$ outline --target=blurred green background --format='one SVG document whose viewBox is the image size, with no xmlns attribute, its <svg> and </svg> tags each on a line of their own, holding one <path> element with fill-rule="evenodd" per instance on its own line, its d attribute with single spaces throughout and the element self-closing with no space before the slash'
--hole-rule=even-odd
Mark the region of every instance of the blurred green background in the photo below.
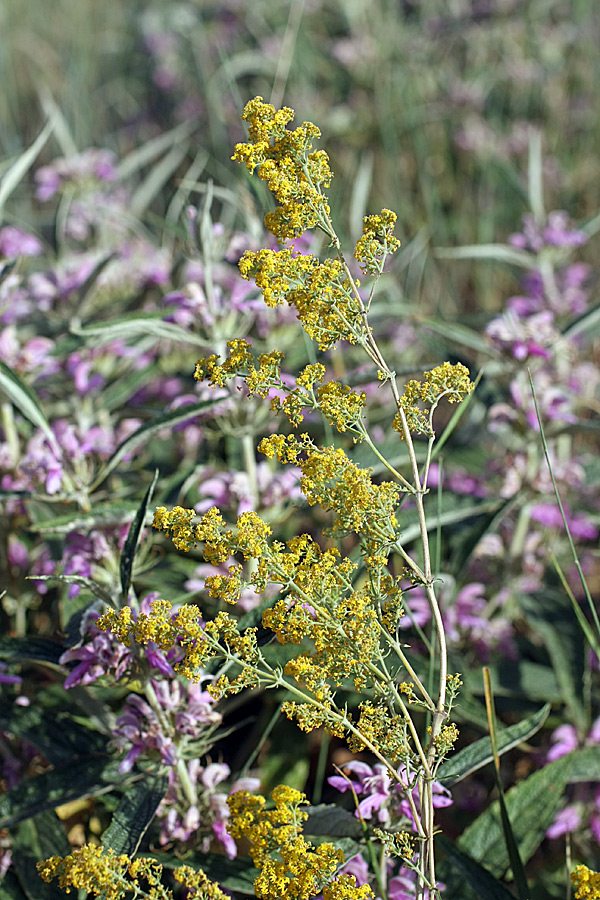
<svg viewBox="0 0 600 900">
<path fill-rule="evenodd" d="M 246 101 L 257 93 L 276 104 L 294 106 L 298 119 L 310 119 L 320 126 L 336 177 L 330 195 L 341 233 L 356 236 L 363 215 L 384 205 L 397 210 L 404 251 L 399 261 L 405 295 L 430 313 L 469 315 L 499 309 L 514 283 L 510 274 L 494 263 L 451 262 L 435 258 L 435 247 L 501 241 L 518 228 L 527 206 L 527 154 L 532 132 L 542 133 L 546 209 L 565 208 L 578 223 L 592 216 L 600 206 L 600 52 L 600 6 L 593 0 L 380 0 L 220 0 L 216 2 L 120 2 L 112 0 L 4 0 L 0 7 L 0 174 L 35 137 L 53 106 L 64 115 L 64 129 L 46 145 L 41 160 L 92 146 L 112 148 L 122 155 L 184 120 L 193 125 L 193 145 L 208 152 L 202 177 L 236 190 L 247 183 L 245 173 L 229 160 L 233 144 L 244 137 L 238 114 Z M 9 212 L 24 223 L 37 212 L 23 203 L 28 186 L 23 184 Z"/>
</svg>

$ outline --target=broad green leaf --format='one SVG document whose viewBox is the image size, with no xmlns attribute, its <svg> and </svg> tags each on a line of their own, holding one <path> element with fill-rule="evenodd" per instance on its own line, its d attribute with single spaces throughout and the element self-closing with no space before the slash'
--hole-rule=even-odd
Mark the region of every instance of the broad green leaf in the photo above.
<svg viewBox="0 0 600 900">
<path fill-rule="evenodd" d="M 88 577 L 74 575 L 70 576 L 58 575 L 43 575 L 41 576 L 28 576 L 31 580 L 54 581 L 70 584 L 74 584 L 88 590 L 99 599 L 112 606 L 112 597 L 104 588 L 92 579 Z"/>
<path fill-rule="evenodd" d="M 47 883 L 40 878 L 36 866 L 37 862 L 53 856 L 66 856 L 72 851 L 60 819 L 52 810 L 47 810 L 21 823 L 11 830 L 11 835 L 13 862 L 18 879 L 25 892 L 28 900 L 64 900 L 65 895 L 64 890 L 60 888 L 57 880 Z"/>
<path fill-rule="evenodd" d="M 142 502 L 131 525 L 121 553 L 120 562 L 120 577 L 123 603 L 127 601 L 131 581 L 134 558 L 142 529 L 144 525 L 147 512 L 158 478 L 159 471 L 155 469 L 155 473 L 152 481 L 144 495 Z"/>
<path fill-rule="evenodd" d="M 304 828 L 304 833 L 308 835 L 319 835 L 335 837 L 347 837 L 358 839 L 362 837 L 362 828 L 358 819 L 351 812 L 333 804 L 323 804 L 306 808 L 308 815 Z"/>
<path fill-rule="evenodd" d="M 43 431 L 56 455 L 61 457 L 61 449 L 44 413 L 40 403 L 39 399 L 31 387 L 21 380 L 19 376 L 4 362 L 0 359 L 0 388 L 8 398 L 33 425 Z"/>
<path fill-rule="evenodd" d="M 84 326 L 72 325 L 70 329 L 72 333 L 83 338 L 100 338 L 108 342 L 118 338 L 125 340 L 142 335 L 149 335 L 159 339 L 171 340 L 180 343 L 188 343 L 206 349 L 210 349 L 205 340 L 199 336 L 188 331 L 173 323 L 164 321 L 162 312 L 142 314 L 138 313 L 116 319 Z M 97 340 L 91 343 L 99 344 Z"/>
<path fill-rule="evenodd" d="M 150 437 L 166 428 L 171 427 L 208 411 L 222 401 L 223 397 L 218 397 L 196 402 L 158 416 L 142 426 L 121 443 L 98 474 L 90 490 L 95 490 L 115 467 L 120 463 L 123 458 L 137 447 L 147 442 Z"/>
<path fill-rule="evenodd" d="M 76 722 L 70 715 L 55 710 L 47 711 L 39 704 L 22 707 L 15 704 L 10 705 L 6 704 L 4 709 L 0 709 L 0 730 L 8 732 L 20 738 L 25 739 L 39 750 L 51 764 L 58 765 L 71 761 L 75 756 L 86 756 L 103 751 L 106 745 L 106 738 Z"/>
<path fill-rule="evenodd" d="M 514 900 L 514 895 L 485 868 L 459 849 L 455 845 L 441 834 L 436 836 L 436 846 L 444 852 L 448 865 L 452 866 L 461 877 L 454 879 L 447 879 L 441 874 L 442 881 L 456 882 L 456 891 L 454 883 L 447 884 L 444 895 L 447 900 L 465 900 L 465 878 L 467 884 L 474 892 L 475 896 L 481 900 Z"/>
<path fill-rule="evenodd" d="M 133 504 L 120 504 L 109 503 L 97 505 L 88 513 L 75 510 L 71 513 L 41 520 L 29 526 L 30 530 L 46 534 L 67 534 L 72 531 L 89 530 L 96 527 L 104 527 L 123 524 L 135 514 L 137 507 Z"/>
<path fill-rule="evenodd" d="M 599 755 L 597 747 L 589 747 L 572 753 L 548 764 L 508 791 L 506 798 L 507 809 L 523 863 L 527 862 L 538 848 L 563 801 L 564 790 L 573 773 L 581 772 L 587 768 L 588 780 L 599 770 Z M 469 826 L 458 841 L 458 847 L 476 861 L 484 864 L 495 876 L 500 877 L 506 872 L 509 862 L 501 825 L 499 806 L 497 800 Z"/>
<path fill-rule="evenodd" d="M 132 780 L 131 776 L 123 776 L 118 772 L 119 760 L 109 760 L 106 756 L 91 756 L 73 760 L 35 777 L 22 782 L 0 797 L 0 827 L 8 827 L 39 813 L 82 797 L 95 796 Z"/>
<path fill-rule="evenodd" d="M 468 259 L 479 260 L 494 260 L 517 266 L 527 270 L 535 268 L 538 264 L 536 256 L 528 252 L 503 244 L 479 244 L 477 245 L 467 245 L 455 248 L 447 247 L 439 247 L 434 249 L 434 255 L 439 258 L 462 260 Z"/>
<path fill-rule="evenodd" d="M 105 848 L 114 850 L 118 854 L 126 854 L 132 858 L 137 851 L 144 834 L 155 816 L 156 811 L 165 794 L 168 784 L 168 776 L 165 774 L 145 777 L 132 785 L 122 797 L 118 807 L 113 816 L 111 823 L 103 835 L 102 843 Z"/>
<path fill-rule="evenodd" d="M 65 649 L 62 644 L 46 638 L 36 637 L 15 638 L 7 637 L 0 637 L 0 660 L 15 661 L 30 660 L 43 663 L 47 663 L 58 666 L 58 661 Z"/>
<path fill-rule="evenodd" d="M 452 755 L 450 759 L 443 763 L 438 770 L 436 778 L 448 788 L 492 761 L 491 745 L 489 737 L 485 737 L 469 745 L 462 750 Z M 498 752 L 500 756 L 527 740 L 542 727 L 548 716 L 551 706 L 547 704 L 531 717 L 504 729 L 498 733 Z"/>
<path fill-rule="evenodd" d="M 53 131 L 53 121 L 48 121 L 34 142 L 22 153 L 17 158 L 0 181 L 0 218 L 1 220 L 6 201 L 24 177 L 32 165 Z"/>
</svg>

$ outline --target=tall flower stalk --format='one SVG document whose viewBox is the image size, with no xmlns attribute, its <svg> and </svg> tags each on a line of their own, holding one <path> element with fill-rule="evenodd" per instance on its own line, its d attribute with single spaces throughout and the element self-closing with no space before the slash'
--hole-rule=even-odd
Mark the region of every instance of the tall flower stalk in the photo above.
<svg viewBox="0 0 600 900">
<path fill-rule="evenodd" d="M 233 157 L 266 182 L 279 204 L 264 220 L 281 247 L 244 253 L 239 265 L 243 278 L 254 279 L 268 307 L 292 305 L 305 332 L 324 353 L 342 341 L 359 346 L 376 367 L 378 380 L 391 391 L 396 414 L 390 426 L 407 448 L 407 468 L 404 474 L 384 457 L 365 419 L 366 394 L 326 378 L 325 364 L 306 365 L 294 380 L 280 371 L 285 357 L 278 350 L 255 357 L 248 341 L 229 340 L 225 360 L 214 354 L 197 362 L 195 378 L 220 388 L 237 388 L 271 400 L 272 412 L 285 415 L 292 429 L 263 438 L 258 448 L 266 457 L 299 467 L 301 489 L 308 503 L 333 513 L 324 547 L 307 533 L 283 542 L 271 539 L 271 528 L 254 512 L 243 512 L 229 528 L 216 506 L 197 519 L 193 510 L 158 508 L 153 525 L 170 534 L 177 548 L 187 551 L 199 545 L 205 560 L 221 570 L 205 580 L 209 596 L 233 605 L 249 587 L 258 593 L 280 590 L 261 622 L 281 643 L 299 645 L 298 653 L 282 668 L 271 663 L 258 642 L 255 628 L 239 629 L 238 620 L 223 610 L 205 624 L 197 607 L 185 606 L 173 613 L 166 601 L 155 601 L 148 612 L 133 619 L 128 608 L 109 612 L 98 622 L 125 644 L 153 642 L 165 652 L 178 644 L 183 654 L 174 669 L 197 680 L 212 659 L 222 660 L 221 672 L 207 689 L 216 700 L 248 688 L 285 687 L 289 694 L 282 711 L 307 732 L 319 727 L 346 740 L 352 752 L 370 751 L 406 800 L 406 817 L 391 823 L 392 835 L 378 834 L 382 849 L 378 884 L 385 884 L 386 858 L 393 855 L 416 874 L 416 897 L 438 895 L 434 853 L 434 788 L 437 769 L 456 741 L 458 731 L 447 719 L 460 684 L 459 675 L 449 676 L 444 628 L 435 588 L 425 508 L 429 463 L 435 437 L 433 414 L 442 397 L 458 403 L 473 389 L 466 367 L 444 363 L 399 389 L 395 372 L 385 360 L 369 322 L 371 302 L 388 256 L 401 246 L 393 233 L 396 215 L 387 209 L 366 218 L 350 264 L 333 225 L 326 191 L 332 179 L 326 152 L 311 148 L 320 131 L 308 121 L 291 131 L 292 109 L 276 109 L 258 97 L 247 104 L 242 117 L 249 126 L 249 141 L 237 145 Z M 402 593 L 405 579 L 425 590 L 436 632 L 438 677 L 434 693 L 427 689 L 407 657 L 397 627 L 403 614 Z M 340 447 L 317 445 L 309 434 L 296 432 L 306 413 L 319 412 L 335 429 L 369 445 L 393 479 L 378 483 Z M 309 229 L 321 230 L 333 251 L 325 259 L 297 251 L 288 243 Z M 399 506 L 408 497 L 414 501 L 420 539 L 416 550 L 403 542 Z M 307 898 L 332 882 L 330 868 L 306 883 Z M 352 688 L 361 697 L 356 711 L 338 699 L 338 690 Z M 329 539 L 345 539 L 352 548 L 350 556 L 342 556 Z M 425 464 L 420 463 L 414 436 L 427 439 Z M 371 283 L 366 291 L 352 272 L 356 264 Z M 257 896 L 267 900 L 271 895 L 261 888 L 261 875 L 256 884 Z M 234 815 L 231 834 L 242 833 Z M 401 559 L 400 570 L 392 568 L 394 555 Z"/>
</svg>

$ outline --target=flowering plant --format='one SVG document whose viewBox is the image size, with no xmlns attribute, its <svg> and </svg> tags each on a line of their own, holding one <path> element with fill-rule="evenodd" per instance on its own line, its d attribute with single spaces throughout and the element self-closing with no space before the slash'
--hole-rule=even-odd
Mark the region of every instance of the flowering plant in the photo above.
<svg viewBox="0 0 600 900">
<path fill-rule="evenodd" d="M 292 311 L 323 357 L 309 343 L 309 358 L 293 372 L 295 355 L 279 349 L 256 353 L 248 333 L 226 341 L 230 312 L 217 291 L 204 305 L 193 282 L 165 297 L 171 310 L 160 322 L 172 339 L 201 312 L 204 346 L 217 350 L 198 361 L 194 372 L 203 400 L 191 399 L 179 414 L 176 406 L 150 429 L 133 422 L 119 440 L 100 431 L 86 438 L 64 421 L 49 427 L 10 368 L 2 374 L 34 424 L 43 424 L 29 464 L 5 481 L 13 516 L 22 515 L 18 491 L 44 490 L 88 513 L 98 487 L 149 433 L 217 410 L 230 434 L 244 421 L 242 443 L 247 479 L 235 485 L 208 469 L 204 496 L 195 506 L 159 505 L 152 525 L 170 535 L 176 551 L 200 552 L 203 561 L 187 584 L 193 591 L 202 575 L 203 608 L 150 591 L 139 600 L 132 587 L 134 557 L 143 573 L 150 538 L 142 534 L 156 479 L 132 518 L 80 534 L 68 516 L 65 565 L 60 575 L 46 558 L 35 573 L 42 585 L 62 578 L 73 601 L 82 587 L 96 598 L 69 619 L 70 639 L 49 661 L 72 668 L 63 686 L 82 696 L 120 760 L 101 760 L 88 779 L 91 794 L 103 783 L 126 791 L 103 838 L 104 852 L 87 843 L 71 854 L 60 850 L 39 867 L 43 879 L 109 896 L 171 896 L 164 869 L 149 857 L 134 859 L 138 845 L 155 818 L 156 843 L 167 866 L 169 850 L 191 855 L 195 868 L 177 867 L 172 876 L 194 896 L 221 896 L 219 884 L 233 883 L 223 857 L 234 860 L 246 842 L 256 874 L 245 883 L 260 898 L 365 899 L 376 894 L 396 900 L 439 896 L 442 886 L 436 862 L 436 811 L 452 804 L 450 788 L 473 770 L 538 730 L 548 709 L 510 728 L 449 758 L 459 733 L 450 716 L 462 684 L 449 656 L 468 637 L 477 656 L 516 651 L 510 622 L 489 620 L 483 578 L 458 586 L 440 567 L 430 546 L 432 512 L 443 518 L 430 491 L 443 481 L 437 450 L 448 440 L 464 405 L 441 432 L 442 402 L 461 403 L 474 389 L 463 364 L 439 363 L 401 388 L 373 319 L 378 285 L 388 258 L 399 249 L 391 210 L 367 216 L 350 260 L 333 225 L 327 192 L 332 177 L 325 152 L 312 150 L 319 131 L 311 122 L 288 130 L 293 114 L 255 99 L 244 110 L 250 140 L 237 146 L 233 157 L 265 181 L 279 203 L 264 222 L 280 246 L 246 251 L 238 262 L 243 283 L 253 279 L 273 317 L 254 320 L 261 343 Z M 261 783 L 245 772 L 230 781 L 231 768 L 209 756 L 225 737 L 226 711 L 231 704 L 272 689 L 283 711 L 303 732 L 327 735 L 370 760 L 346 759 L 328 784 L 349 799 L 354 813 L 323 824 L 328 808 L 308 807 L 305 795 L 289 784 L 274 787 L 271 804 L 256 793 Z M 495 352 L 519 361 L 533 356 L 552 366 L 553 315 L 585 310 L 575 274 L 553 297 L 553 314 L 543 310 L 543 293 L 518 307 L 511 322 L 493 321 L 486 332 Z M 306 531 L 293 529 L 277 501 L 259 509 L 265 486 L 295 485 L 289 493 L 320 511 Z M 459 849 L 442 842 L 445 856 L 491 893 L 502 888 L 483 865 L 485 854 L 468 836 Z M 588 757 L 569 733 L 575 757 L 549 752 L 542 783 L 574 781 Z M 577 246 L 582 239 L 567 238 L 565 220 L 555 217 L 539 239 L 529 222 L 518 250 L 541 254 L 546 246 Z M 119 701 L 100 712 L 82 689 L 100 679 L 117 689 Z M 533 416 L 514 379 L 511 443 Z M 358 368 L 347 384 L 340 372 L 339 345 L 366 355 L 368 370 Z M 69 362 L 82 392 L 99 387 L 89 361 L 74 353 Z M 488 499 L 482 482 L 454 472 L 452 489 Z M 273 433 L 268 415 L 248 425 L 249 410 L 269 399 L 271 413 L 287 422 Z M 17 694 L 9 725 L 27 733 L 27 715 L 19 715 L 18 676 L 1 673 Z M 16 786 L 6 805 L 5 821 L 14 823 L 27 807 Z M 557 421 L 569 421 L 568 402 L 550 392 L 545 406 Z M 43 171 L 44 195 L 76 176 L 63 164 L 56 178 Z M 8 406 L 4 410 L 8 449 L 15 450 L 16 427 Z M 181 440 L 183 463 L 190 458 L 197 433 L 192 427 Z M 551 517 L 547 502 L 525 512 L 544 526 Z M 307 229 L 324 237 L 329 256 L 305 241 Z M 492 835 L 492 806 L 472 830 Z M 474 721 L 479 714 L 470 685 L 462 702 Z M 112 182 L 116 170 L 104 166 L 83 173 Z M 492 408 L 490 418 L 505 435 L 506 409 Z M 257 448 L 267 461 L 257 465 L 250 436 L 267 430 Z M 239 325 L 247 324 L 247 309 L 238 283 Z M 510 863 L 520 891 L 519 857 L 509 850 Z M 15 350 L 15 364 L 27 372 L 28 356 Z M 594 523 L 571 516 L 589 538 Z M 276 473 L 275 460 L 292 472 L 287 482 Z M 48 749 L 55 767 L 72 759 Z M 542 567 L 533 547 L 533 574 L 541 579 Z M 512 812 L 524 809 L 523 792 L 513 799 Z M 81 738 L 95 754 L 93 729 Z M 493 547 L 481 546 L 479 559 L 493 558 Z M 71 236 L 81 241 L 92 232 L 86 226 Z M 23 236 L 23 252 L 40 249 Z M 24 551 L 12 542 L 13 565 Z M 561 833 L 559 814 L 548 837 Z M 406 644 L 408 619 L 415 630 Z M 430 654 L 419 656 L 419 640 Z M 522 586 L 534 591 L 533 577 Z M 42 354 L 48 374 L 53 364 Z"/>
</svg>

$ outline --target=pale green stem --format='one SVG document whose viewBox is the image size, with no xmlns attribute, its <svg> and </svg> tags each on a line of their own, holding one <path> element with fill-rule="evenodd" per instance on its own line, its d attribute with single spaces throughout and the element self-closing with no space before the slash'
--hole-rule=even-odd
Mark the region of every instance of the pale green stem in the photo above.
<svg viewBox="0 0 600 900">
<path fill-rule="evenodd" d="M 5 400 L 0 407 L 1 418 L 6 442 L 8 446 L 11 466 L 16 466 L 19 459 L 19 439 L 15 424 L 13 405 Z"/>
</svg>

